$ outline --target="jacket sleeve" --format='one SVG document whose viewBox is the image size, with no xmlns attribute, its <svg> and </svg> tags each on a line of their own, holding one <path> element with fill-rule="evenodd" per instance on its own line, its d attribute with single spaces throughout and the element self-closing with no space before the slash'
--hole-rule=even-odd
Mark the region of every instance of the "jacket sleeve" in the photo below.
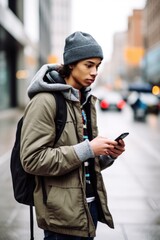
<svg viewBox="0 0 160 240">
<path fill-rule="evenodd" d="M 25 171 L 35 175 L 50 176 L 57 176 L 66 174 L 71 171 L 79 167 L 82 163 L 75 152 L 73 146 L 67 146 L 53 147 L 55 136 L 55 125 L 54 118 L 56 111 L 56 104 L 53 95 L 49 93 L 40 93 L 35 96 L 29 103 L 25 110 L 24 118 L 21 135 L 21 146 L 20 153 L 21 157 L 22 165 Z"/>
<path fill-rule="evenodd" d="M 107 155 L 101 155 L 100 158 L 99 162 L 101 169 L 102 170 L 103 170 L 109 167 L 113 164 L 115 159 L 114 159 Z"/>
</svg>

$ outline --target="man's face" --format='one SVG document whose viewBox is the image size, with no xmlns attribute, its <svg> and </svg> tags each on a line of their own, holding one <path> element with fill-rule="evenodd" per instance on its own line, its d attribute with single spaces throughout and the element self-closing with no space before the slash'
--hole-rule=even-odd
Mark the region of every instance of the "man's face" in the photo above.
<svg viewBox="0 0 160 240">
<path fill-rule="evenodd" d="M 76 65 L 72 65 L 70 66 L 72 70 L 70 75 L 67 81 L 67 83 L 71 85 L 72 86 L 77 89 L 81 89 L 83 87 L 87 87 L 91 85 L 94 82 L 98 72 L 98 68 L 101 63 L 101 58 L 90 58 L 78 62 Z"/>
</svg>

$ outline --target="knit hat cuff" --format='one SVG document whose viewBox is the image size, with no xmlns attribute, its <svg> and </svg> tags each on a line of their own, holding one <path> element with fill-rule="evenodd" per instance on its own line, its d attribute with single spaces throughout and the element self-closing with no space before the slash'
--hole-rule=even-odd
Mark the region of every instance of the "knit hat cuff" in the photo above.
<svg viewBox="0 0 160 240">
<path fill-rule="evenodd" d="M 101 47 L 97 44 L 92 44 L 82 46 L 74 48 L 73 48 L 65 52 L 64 53 L 63 58 L 64 56 L 64 63 L 65 65 L 73 63 L 77 61 L 78 61 L 94 57 L 98 57 L 102 59 L 103 59 L 103 53 Z"/>
</svg>

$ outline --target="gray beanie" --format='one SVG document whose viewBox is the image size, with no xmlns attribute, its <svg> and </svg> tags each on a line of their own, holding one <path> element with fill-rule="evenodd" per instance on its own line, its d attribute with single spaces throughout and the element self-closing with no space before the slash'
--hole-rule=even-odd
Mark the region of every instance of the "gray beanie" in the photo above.
<svg viewBox="0 0 160 240">
<path fill-rule="evenodd" d="M 72 34 L 66 38 L 65 43 L 63 58 L 64 60 L 64 65 L 67 65 L 74 62 L 89 58 L 96 57 L 103 59 L 103 54 L 101 46 L 100 46 L 92 36 L 87 33 L 81 32 L 80 33 L 79 31 Z"/>
</svg>

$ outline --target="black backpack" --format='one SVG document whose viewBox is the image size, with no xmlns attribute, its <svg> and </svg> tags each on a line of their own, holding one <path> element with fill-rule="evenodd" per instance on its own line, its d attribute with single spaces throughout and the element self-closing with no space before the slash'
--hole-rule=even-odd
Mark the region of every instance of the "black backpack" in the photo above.
<svg viewBox="0 0 160 240">
<path fill-rule="evenodd" d="M 33 209 L 34 203 L 33 198 L 33 194 L 35 187 L 35 176 L 24 171 L 24 170 L 21 164 L 20 155 L 20 144 L 21 130 L 23 123 L 23 116 L 19 121 L 17 125 L 16 136 L 14 145 L 11 153 L 10 166 L 12 182 L 14 195 L 15 199 L 20 203 L 25 204 L 30 206 L 30 221 L 31 235 L 31 239 L 34 239 L 33 234 Z M 55 120 L 56 124 L 56 138 L 54 144 L 57 142 L 64 128 L 66 121 L 67 113 L 66 100 L 65 100 L 63 95 L 59 92 L 53 92 L 54 98 L 55 96 L 56 106 L 56 116 Z M 45 204 L 46 201 L 46 193 L 44 185 L 44 178 L 40 177 L 41 179 L 43 195 L 43 200 Z"/>
</svg>

